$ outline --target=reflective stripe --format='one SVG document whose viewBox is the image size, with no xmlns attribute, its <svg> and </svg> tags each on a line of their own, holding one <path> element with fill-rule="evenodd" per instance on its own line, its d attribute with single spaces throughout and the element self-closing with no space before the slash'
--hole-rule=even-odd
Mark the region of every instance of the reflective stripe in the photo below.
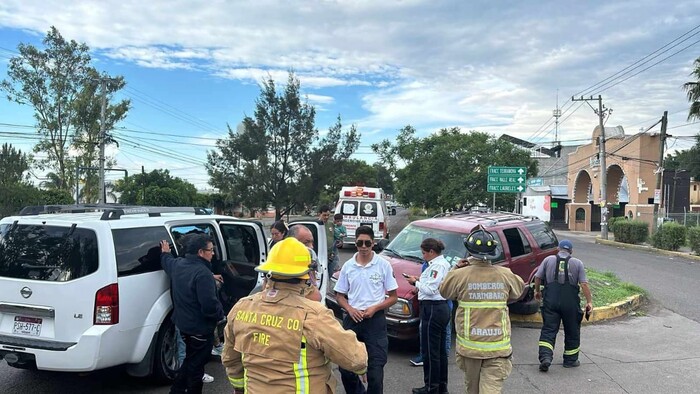
<svg viewBox="0 0 700 394">
<path fill-rule="evenodd" d="M 296 389 L 295 394 L 308 394 L 310 389 L 309 386 L 309 376 L 307 366 L 307 361 L 306 338 L 302 335 L 302 346 L 300 350 L 299 362 L 294 364 L 293 370 L 294 369 Z"/>
<path fill-rule="evenodd" d="M 539 341 L 539 346 L 548 348 L 549 349 L 553 351 L 553 345 L 545 341 Z"/>
<path fill-rule="evenodd" d="M 474 341 L 470 340 L 458 335 L 457 338 L 457 342 L 462 346 L 466 348 L 474 350 L 487 351 L 496 351 L 507 350 L 511 348 L 510 342 L 510 338 L 507 338 L 500 341 L 492 342 L 486 342 Z"/>
<path fill-rule="evenodd" d="M 565 350 L 563 354 L 566 355 L 574 355 L 578 353 L 579 353 L 579 348 L 574 348 L 576 349 L 566 350 Z"/>
<path fill-rule="evenodd" d="M 244 378 L 236 378 L 228 377 L 229 381 L 233 387 L 238 389 L 244 387 Z"/>
<path fill-rule="evenodd" d="M 457 343 L 468 349 L 481 351 L 492 352 L 507 350 L 511 348 L 510 334 L 508 333 L 507 301 L 497 301 L 493 302 L 475 301 L 471 302 L 465 301 L 459 301 L 459 307 L 463 308 L 464 312 L 464 326 L 462 332 L 467 337 L 457 334 Z M 493 309 L 501 311 L 501 321 L 502 339 L 498 341 L 475 341 L 470 339 L 471 331 L 471 316 L 470 309 Z"/>
</svg>

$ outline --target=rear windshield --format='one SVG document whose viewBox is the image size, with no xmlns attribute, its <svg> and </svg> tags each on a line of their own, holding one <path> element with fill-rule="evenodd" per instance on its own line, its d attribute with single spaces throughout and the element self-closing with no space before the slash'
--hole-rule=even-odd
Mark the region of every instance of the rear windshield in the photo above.
<svg viewBox="0 0 700 394">
<path fill-rule="evenodd" d="M 340 206 L 340 213 L 347 216 L 377 217 L 378 213 L 378 206 L 376 202 L 366 201 L 356 201 L 342 200 Z"/>
<path fill-rule="evenodd" d="M 98 251 L 96 234 L 92 230 L 73 227 L 66 227 L 35 225 L 22 225 L 2 224 L 0 228 L 0 277 L 62 282 L 73 280 L 90 274 L 96 271 L 98 267 Z"/>
</svg>

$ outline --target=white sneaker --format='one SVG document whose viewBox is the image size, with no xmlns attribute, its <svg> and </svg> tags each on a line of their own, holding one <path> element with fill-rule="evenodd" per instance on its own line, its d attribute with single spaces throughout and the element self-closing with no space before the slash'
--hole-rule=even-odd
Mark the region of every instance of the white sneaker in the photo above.
<svg viewBox="0 0 700 394">
<path fill-rule="evenodd" d="M 202 382 L 205 383 L 210 383 L 214 381 L 214 377 L 206 373 L 205 372 L 202 378 Z"/>
<path fill-rule="evenodd" d="M 223 344 L 219 344 L 221 345 L 215 346 L 212 348 L 211 355 L 216 356 L 221 356 L 223 349 Z"/>
</svg>

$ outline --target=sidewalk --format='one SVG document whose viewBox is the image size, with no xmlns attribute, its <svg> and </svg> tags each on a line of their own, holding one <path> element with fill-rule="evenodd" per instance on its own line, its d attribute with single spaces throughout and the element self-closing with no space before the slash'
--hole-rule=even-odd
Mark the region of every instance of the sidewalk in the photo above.
<svg viewBox="0 0 700 394">
<path fill-rule="evenodd" d="M 563 349 L 563 332 L 557 338 L 554 363 L 547 374 L 538 371 L 537 343 L 539 338 L 539 329 L 519 327 L 513 327 L 514 368 L 510 378 L 506 381 L 504 393 L 656 393 L 660 392 L 679 393 L 697 392 L 700 385 L 700 324 L 665 309 L 650 311 L 648 316 L 631 318 L 619 321 L 581 327 L 580 368 L 565 369 L 561 366 Z"/>
</svg>

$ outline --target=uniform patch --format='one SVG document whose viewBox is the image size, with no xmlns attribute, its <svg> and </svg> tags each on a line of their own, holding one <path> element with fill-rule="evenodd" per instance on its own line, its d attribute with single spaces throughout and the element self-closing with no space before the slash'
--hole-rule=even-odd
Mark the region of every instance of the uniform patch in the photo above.
<svg viewBox="0 0 700 394">
<path fill-rule="evenodd" d="M 277 296 L 278 292 L 278 290 L 276 289 L 271 289 L 267 291 L 267 296 L 273 298 Z"/>
<path fill-rule="evenodd" d="M 435 270 L 431 270 L 430 274 L 429 274 L 433 279 L 437 278 L 438 272 Z"/>
</svg>

